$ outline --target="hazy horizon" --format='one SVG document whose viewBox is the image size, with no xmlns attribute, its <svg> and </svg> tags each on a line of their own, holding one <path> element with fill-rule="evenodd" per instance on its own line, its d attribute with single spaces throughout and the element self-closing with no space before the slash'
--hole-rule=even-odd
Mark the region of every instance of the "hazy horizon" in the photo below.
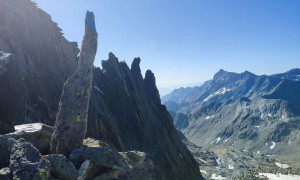
<svg viewBox="0 0 300 180">
<path fill-rule="evenodd" d="M 247 70 L 259 75 L 279 73 L 300 67 L 300 1 L 294 0 L 283 1 L 277 0 L 272 0 L 261 1 L 257 0 L 249 1 L 239 1 L 235 0 L 225 1 L 200 1 L 192 0 L 183 2 L 179 0 L 156 1 L 144 0 L 146 1 L 130 0 L 125 2 L 120 0 L 111 1 L 95 0 L 74 2 L 70 0 L 59 2 L 55 1 L 35 0 L 40 8 L 49 13 L 62 30 L 66 38 L 70 41 L 77 41 L 80 45 L 83 35 L 85 10 L 94 11 L 96 18 L 96 27 L 99 34 L 99 42 L 98 51 L 95 62 L 95 66 L 101 66 L 101 60 L 107 59 L 109 52 L 113 52 L 121 61 L 125 60 L 130 65 L 134 57 L 141 57 L 141 68 L 143 73 L 148 69 L 152 70 L 156 76 L 158 89 L 169 87 L 178 87 L 193 83 L 204 82 L 212 78 L 219 69 L 239 73 Z"/>
</svg>

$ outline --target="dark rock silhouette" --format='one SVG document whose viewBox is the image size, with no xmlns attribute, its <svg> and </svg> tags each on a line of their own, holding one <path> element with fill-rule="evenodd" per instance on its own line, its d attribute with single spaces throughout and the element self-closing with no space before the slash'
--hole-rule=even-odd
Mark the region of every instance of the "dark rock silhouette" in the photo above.
<svg viewBox="0 0 300 180">
<path fill-rule="evenodd" d="M 190 179 L 196 179 L 201 178 L 197 164 L 190 153 L 180 140 L 172 122 L 171 117 L 164 106 L 160 104 L 159 93 L 155 84 L 155 79 L 154 75 L 151 71 L 147 71 L 145 79 L 141 74 L 139 65 L 140 59 L 135 57 L 130 70 L 125 62 L 119 62 L 116 56 L 110 52 L 108 60 L 102 61 L 102 65 L 103 69 L 97 68 L 94 69 L 94 78 L 90 104 L 87 136 L 97 139 L 101 139 L 109 144 L 119 151 L 125 151 L 138 150 L 147 153 L 153 161 L 155 168 L 155 179 L 183 179 L 187 177 Z"/>
<path fill-rule="evenodd" d="M 37 122 L 42 122 L 49 125 L 53 125 L 56 115 L 58 107 L 58 103 L 61 95 L 64 83 L 76 69 L 79 50 L 76 43 L 71 43 L 65 39 L 60 29 L 55 22 L 52 21 L 50 15 L 36 7 L 34 3 L 28 0 L 0 0 L 0 52 L 0 82 L 1 86 L 0 91 L 0 135 L 14 131 L 14 125 Z M 9 56 L 2 56 L 6 54 Z"/>
<path fill-rule="evenodd" d="M 78 68 L 73 75 L 69 78 L 65 84 L 59 105 L 59 110 L 57 116 L 53 134 L 51 142 L 50 153 L 65 154 L 63 155 L 68 156 L 73 149 L 81 146 L 87 130 L 87 122 L 90 93 L 92 85 L 93 73 L 92 75 L 93 68 L 93 64 L 95 57 L 97 49 L 97 38 L 98 36 L 95 27 L 94 16 L 92 12 L 87 11 L 86 15 L 85 24 L 85 34 L 83 39 L 81 51 L 79 61 Z"/>
</svg>

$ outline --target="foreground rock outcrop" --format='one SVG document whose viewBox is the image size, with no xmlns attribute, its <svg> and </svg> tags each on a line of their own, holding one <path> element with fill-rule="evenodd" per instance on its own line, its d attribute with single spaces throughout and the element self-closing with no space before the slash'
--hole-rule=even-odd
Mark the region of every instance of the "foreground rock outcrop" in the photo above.
<svg viewBox="0 0 300 180">
<path fill-rule="evenodd" d="M 31 144 L 36 142 L 35 138 L 28 138 L 48 134 L 45 130 L 41 128 L 37 128 L 37 124 L 28 124 L 20 127 L 16 132 L 0 136 L 0 179 L 7 179 L 9 180 L 13 178 L 18 179 L 69 179 L 113 179 L 117 178 L 122 179 L 134 179 L 139 180 L 143 179 L 148 180 L 154 178 L 154 163 L 146 153 L 138 151 L 118 152 L 105 143 L 91 138 L 84 139 L 83 144 L 80 148 L 73 150 L 70 156 L 70 159 L 61 154 L 51 154 L 42 156 L 37 148 L 36 148 Z M 45 138 L 39 141 L 45 144 L 49 143 L 51 139 Z M 25 142 L 24 136 L 28 139 Z M 39 124 L 43 127 L 43 124 Z"/>
<path fill-rule="evenodd" d="M 65 84 L 59 105 L 59 109 L 57 117 L 51 142 L 51 153 L 63 154 L 67 157 L 73 149 L 78 147 L 81 145 L 86 133 L 87 129 L 87 121 L 90 93 L 92 85 L 92 80 L 93 76 L 92 72 L 93 68 L 93 64 L 95 57 L 97 49 L 97 41 L 98 35 L 96 31 L 94 19 L 94 13 L 87 11 L 86 15 L 85 24 L 85 33 L 82 44 L 81 52 L 80 54 L 78 68 L 73 75 L 69 78 Z"/>
<path fill-rule="evenodd" d="M 32 179 L 42 180 L 47 179 L 50 177 L 50 163 L 42 157 L 38 150 L 30 143 L 24 141 L 26 140 L 23 139 L 15 140 L 11 138 L 9 139 L 8 140 L 8 146 L 10 150 L 10 164 L 9 166 L 13 179 L 27 180 Z"/>
<path fill-rule="evenodd" d="M 16 140 L 23 139 L 30 143 L 42 154 L 47 154 L 49 151 L 50 145 L 50 140 L 53 132 L 52 127 L 46 125 L 41 123 L 31 123 L 33 124 L 29 124 L 19 125 L 14 127 L 15 131 L 15 132 L 3 135 L 0 135 L 0 168 L 9 166 L 10 153 L 10 149 L 8 144 L 8 139 L 14 139 Z"/>
</svg>

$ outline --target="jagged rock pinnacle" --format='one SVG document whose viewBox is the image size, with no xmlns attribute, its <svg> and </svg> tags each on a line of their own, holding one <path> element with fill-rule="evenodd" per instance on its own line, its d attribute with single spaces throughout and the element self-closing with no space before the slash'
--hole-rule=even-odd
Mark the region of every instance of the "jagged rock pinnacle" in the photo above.
<svg viewBox="0 0 300 180">
<path fill-rule="evenodd" d="M 96 33 L 95 21 L 94 20 L 94 16 L 93 12 L 91 12 L 87 11 L 86 16 L 85 23 L 86 27 L 87 27 L 91 30 L 95 31 Z"/>
<path fill-rule="evenodd" d="M 140 64 L 141 60 L 139 57 L 138 58 L 134 58 L 134 59 L 131 65 L 131 70 L 138 74 L 141 74 Z"/>
<path fill-rule="evenodd" d="M 87 11 L 86 15 L 85 24 L 85 34 L 83 39 L 79 61 L 78 68 L 72 76 L 66 81 L 60 101 L 59 105 L 59 109 L 57 115 L 56 122 L 51 142 L 50 152 L 56 154 L 62 154 L 68 157 L 71 151 L 75 148 L 81 146 L 87 130 L 87 126 L 88 108 L 89 104 L 90 94 L 92 83 L 92 76 L 93 64 L 97 48 L 97 34 L 95 26 L 94 17 L 92 12 Z"/>
<path fill-rule="evenodd" d="M 161 102 L 159 92 L 156 86 L 156 80 L 154 75 L 152 71 L 151 70 L 147 70 L 145 75 L 144 84 L 145 90 L 148 96 L 156 102 L 156 103 L 161 104 Z"/>
</svg>

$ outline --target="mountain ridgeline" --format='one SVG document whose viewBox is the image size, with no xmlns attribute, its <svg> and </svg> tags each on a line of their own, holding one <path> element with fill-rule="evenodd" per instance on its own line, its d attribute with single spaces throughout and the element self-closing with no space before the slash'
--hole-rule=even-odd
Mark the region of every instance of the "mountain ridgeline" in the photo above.
<svg viewBox="0 0 300 180">
<path fill-rule="evenodd" d="M 0 85 L 0 134 L 13 132 L 15 125 L 38 122 L 53 126 L 58 112 L 59 103 L 65 82 L 77 69 L 79 60 L 77 44 L 66 40 L 57 24 L 52 21 L 50 16 L 40 9 L 31 0 L 0 0 Z M 125 62 L 119 62 L 117 57 L 113 53 L 109 53 L 108 60 L 102 60 L 102 68 L 92 68 L 93 78 L 88 110 L 88 117 L 86 137 L 91 137 L 107 144 L 115 150 L 120 151 L 132 151 L 136 150 L 145 152 L 147 156 L 154 163 L 154 179 L 192 179 L 202 179 L 197 163 L 190 152 L 181 141 L 173 124 L 172 119 L 165 106 L 161 104 L 160 96 L 155 83 L 155 76 L 149 69 L 143 78 L 139 65 L 142 60 L 135 58 L 129 68 Z M 24 143 L 24 140 L 16 141 L 10 140 L 11 143 L 16 144 L 15 148 L 22 148 L 17 145 Z M 25 145 L 32 149 L 29 143 Z M 1 140 L 6 139 L 0 135 Z M 53 155 L 48 157 L 49 158 L 58 156 Z M 101 36 L 99 41 L 101 45 Z"/>
<path fill-rule="evenodd" d="M 269 76 L 265 75 L 259 76 L 247 71 L 240 74 L 221 70 L 214 75 L 213 79 L 206 82 L 200 87 L 176 89 L 171 93 L 161 98 L 174 118 L 175 127 L 180 130 L 192 142 L 199 146 L 226 145 L 257 154 L 263 154 L 277 157 L 282 159 L 286 162 L 299 167 L 300 153 L 299 142 L 300 144 L 300 121 L 299 117 L 300 113 L 300 80 L 300 69 L 294 69 L 284 73 Z"/>
</svg>

